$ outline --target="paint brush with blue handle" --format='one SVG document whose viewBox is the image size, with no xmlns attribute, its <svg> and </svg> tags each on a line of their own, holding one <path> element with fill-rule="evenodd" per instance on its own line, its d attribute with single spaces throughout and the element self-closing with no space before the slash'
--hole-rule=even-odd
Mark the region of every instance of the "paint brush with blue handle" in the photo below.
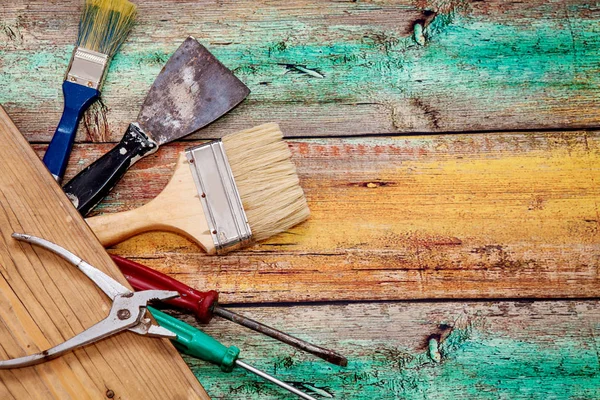
<svg viewBox="0 0 600 400">
<path fill-rule="evenodd" d="M 86 0 L 79 26 L 78 40 L 72 56 L 63 86 L 64 104 L 63 114 L 53 137 L 43 159 L 44 163 L 57 181 L 61 180 L 65 171 L 76 134 L 77 127 L 84 112 L 100 96 L 100 89 L 110 60 L 123 42 L 131 29 L 138 7 L 126 0 Z"/>
</svg>

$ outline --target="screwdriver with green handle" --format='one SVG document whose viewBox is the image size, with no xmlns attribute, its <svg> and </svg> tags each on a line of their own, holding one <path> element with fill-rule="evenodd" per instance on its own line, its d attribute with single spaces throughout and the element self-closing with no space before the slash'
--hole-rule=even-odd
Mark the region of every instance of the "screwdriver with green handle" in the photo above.
<svg viewBox="0 0 600 400">
<path fill-rule="evenodd" d="M 236 313 L 222 307 L 218 303 L 218 292 L 214 291 L 201 292 L 158 271 L 128 259 L 111 254 L 112 259 L 135 290 L 170 290 L 180 292 L 180 297 L 167 301 L 170 305 L 193 313 L 200 323 L 208 323 L 215 314 L 222 317 L 314 355 L 336 365 L 347 366 L 347 359 L 333 350 L 318 346 Z"/>
<path fill-rule="evenodd" d="M 238 359 L 240 351 L 236 346 L 227 347 L 222 344 L 210 336 L 182 321 L 152 307 L 147 307 L 160 326 L 165 328 L 177 335 L 177 338 L 172 341 L 175 347 L 184 353 L 219 366 L 222 371 L 227 372 L 231 372 L 236 365 L 256 374 L 265 379 L 291 392 L 304 399 L 311 400 L 316 400 L 315 398 L 281 381 L 270 375 L 243 362 Z"/>
</svg>

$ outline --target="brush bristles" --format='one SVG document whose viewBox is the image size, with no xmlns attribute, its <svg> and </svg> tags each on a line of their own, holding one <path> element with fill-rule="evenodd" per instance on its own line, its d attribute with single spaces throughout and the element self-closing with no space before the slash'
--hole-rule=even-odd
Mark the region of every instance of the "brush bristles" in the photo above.
<svg viewBox="0 0 600 400">
<path fill-rule="evenodd" d="M 77 46 L 108 55 L 110 57 L 116 52 L 127 36 L 133 25 L 137 11 L 137 6 L 126 0 L 86 0 L 79 27 L 79 32 Z"/>
<path fill-rule="evenodd" d="M 295 166 L 291 160 L 291 153 L 286 143 L 282 140 L 283 136 L 277 124 L 270 123 L 222 137 L 223 144 L 248 220 L 254 240 L 260 241 L 282 232 L 307 219 L 309 215 L 309 211 L 303 190 L 300 186 Z"/>
</svg>

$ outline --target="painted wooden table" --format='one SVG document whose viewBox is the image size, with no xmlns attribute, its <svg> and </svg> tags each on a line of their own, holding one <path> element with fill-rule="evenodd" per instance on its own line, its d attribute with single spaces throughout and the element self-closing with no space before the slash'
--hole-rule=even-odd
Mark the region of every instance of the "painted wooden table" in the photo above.
<svg viewBox="0 0 600 400">
<path fill-rule="evenodd" d="M 264 122 L 278 121 L 287 135 L 313 215 L 307 223 L 257 246 L 222 257 L 207 257 L 188 240 L 171 234 L 147 233 L 108 250 L 112 253 L 133 258 L 199 288 L 220 289 L 222 302 L 241 312 L 316 343 L 338 349 L 351 359 L 348 368 L 337 368 L 227 322 L 217 321 L 205 330 L 228 344 L 237 344 L 248 361 L 321 398 L 357 399 L 436 398 L 560 398 L 591 399 L 600 397 L 600 210 L 600 60 L 600 4 L 592 1 L 532 1 L 521 2 L 448 0 L 299 1 L 141 1 L 139 23 L 112 63 L 101 99 L 84 117 L 67 179 L 110 148 L 134 118 L 154 77 L 184 37 L 192 33 L 253 90 L 248 99 L 232 113 L 206 129 L 138 163 L 96 212 L 120 211 L 139 206 L 155 196 L 167 182 L 178 152 L 190 145 Z M 0 101 L 41 156 L 63 109 L 60 86 L 76 36 L 81 1 L 0 1 Z M 285 399 L 287 394 L 241 371 L 227 375 L 197 360 L 185 358 L 213 399 Z"/>
</svg>

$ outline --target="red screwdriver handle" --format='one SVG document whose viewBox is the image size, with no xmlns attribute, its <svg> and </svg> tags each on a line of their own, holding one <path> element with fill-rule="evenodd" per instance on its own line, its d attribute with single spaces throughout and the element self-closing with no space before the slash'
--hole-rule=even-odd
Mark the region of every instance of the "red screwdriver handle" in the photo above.
<svg viewBox="0 0 600 400">
<path fill-rule="evenodd" d="M 136 291 L 156 289 L 159 290 L 170 290 L 180 292 L 180 297 L 166 301 L 168 304 L 193 312 L 201 323 L 207 323 L 212 319 L 213 313 L 213 308 L 216 304 L 218 299 L 218 292 L 213 290 L 205 292 L 201 292 L 190 287 L 181 282 L 162 273 L 143 265 L 119 256 L 111 255 L 111 257 L 129 282 Z"/>
</svg>

